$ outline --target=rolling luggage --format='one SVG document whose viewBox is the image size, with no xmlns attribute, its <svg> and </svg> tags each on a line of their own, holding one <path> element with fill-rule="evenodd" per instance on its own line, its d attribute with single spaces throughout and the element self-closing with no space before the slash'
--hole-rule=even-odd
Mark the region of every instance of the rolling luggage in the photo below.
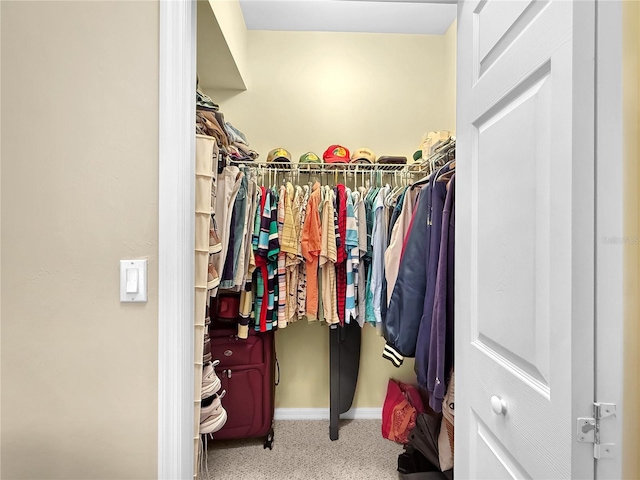
<svg viewBox="0 0 640 480">
<path fill-rule="evenodd" d="M 227 421 L 223 428 L 214 434 L 214 440 L 265 437 L 264 448 L 273 448 L 273 423 L 275 403 L 276 365 L 274 332 L 257 332 L 250 328 L 248 339 L 238 339 L 236 326 L 213 316 L 209 333 L 212 357 L 221 361 L 216 369 L 226 394 L 223 400 L 223 405 L 227 412 Z"/>
</svg>

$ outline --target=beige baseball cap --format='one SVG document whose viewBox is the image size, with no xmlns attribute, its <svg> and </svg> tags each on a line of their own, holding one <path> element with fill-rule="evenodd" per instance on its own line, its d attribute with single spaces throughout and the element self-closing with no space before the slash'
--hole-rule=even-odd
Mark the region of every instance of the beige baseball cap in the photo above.
<svg viewBox="0 0 640 480">
<path fill-rule="evenodd" d="M 372 164 L 376 162 L 376 156 L 372 150 L 365 148 L 359 148 L 353 152 L 351 156 L 350 163 L 367 163 Z"/>
</svg>

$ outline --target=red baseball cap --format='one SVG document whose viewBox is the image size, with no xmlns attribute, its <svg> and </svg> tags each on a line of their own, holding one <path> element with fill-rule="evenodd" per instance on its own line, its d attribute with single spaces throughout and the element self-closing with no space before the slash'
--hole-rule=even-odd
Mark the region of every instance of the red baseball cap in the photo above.
<svg viewBox="0 0 640 480">
<path fill-rule="evenodd" d="M 350 159 L 350 153 L 348 149 L 342 146 L 338 145 L 332 145 L 324 152 L 323 156 L 323 160 L 327 163 L 348 163 Z"/>
</svg>

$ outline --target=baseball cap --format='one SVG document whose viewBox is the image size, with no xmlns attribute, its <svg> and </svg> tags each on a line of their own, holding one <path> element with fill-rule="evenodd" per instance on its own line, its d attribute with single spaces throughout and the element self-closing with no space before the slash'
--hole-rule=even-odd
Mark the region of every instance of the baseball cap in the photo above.
<svg viewBox="0 0 640 480">
<path fill-rule="evenodd" d="M 378 158 L 378 163 L 381 164 L 406 164 L 407 162 L 407 158 L 403 156 L 382 156 Z"/>
<path fill-rule="evenodd" d="M 308 152 L 302 155 L 301 155 L 299 160 L 299 164 L 322 164 L 322 160 L 314 153 L 312 152 Z"/>
<path fill-rule="evenodd" d="M 348 149 L 342 146 L 338 145 L 332 145 L 323 153 L 323 158 L 326 163 L 348 163 L 349 161 L 350 153 Z"/>
<path fill-rule="evenodd" d="M 351 156 L 351 163 L 367 163 L 372 164 L 376 162 L 376 156 L 372 150 L 365 148 L 360 148 L 353 152 Z"/>
<path fill-rule="evenodd" d="M 291 157 L 290 153 L 286 150 L 282 148 L 277 148 L 270 151 L 267 157 L 267 162 L 291 162 Z"/>
</svg>

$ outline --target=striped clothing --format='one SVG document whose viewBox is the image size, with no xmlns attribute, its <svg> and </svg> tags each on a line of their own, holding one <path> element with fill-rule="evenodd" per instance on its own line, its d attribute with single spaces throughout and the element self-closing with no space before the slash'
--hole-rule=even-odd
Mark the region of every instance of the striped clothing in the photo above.
<svg viewBox="0 0 640 480">
<path fill-rule="evenodd" d="M 345 242 L 347 251 L 346 270 L 346 287 L 345 310 L 345 322 L 349 324 L 352 319 L 357 320 L 358 316 L 358 312 L 356 306 L 356 291 L 359 260 L 358 235 L 358 229 L 354 206 L 352 199 L 352 194 L 350 190 L 346 188 L 346 211 L 347 215 L 346 224 L 346 235 Z"/>
<path fill-rule="evenodd" d="M 238 327 L 238 337 L 244 339 L 248 338 L 248 328 L 250 320 L 254 317 L 252 308 L 254 301 L 253 289 L 254 285 L 253 280 L 253 276 L 256 269 L 255 257 L 254 252 L 257 248 L 260 229 L 260 209 L 262 192 L 261 188 L 257 188 L 257 194 L 254 201 L 255 207 L 253 210 L 253 229 L 251 235 L 251 246 L 249 256 L 245 283 L 240 295 L 240 315 Z"/>
<path fill-rule="evenodd" d="M 366 195 L 364 203 L 366 212 L 367 236 L 367 250 L 364 259 L 366 270 L 365 316 L 365 320 L 374 326 L 376 325 L 373 302 L 373 293 L 371 289 L 372 259 L 373 254 L 372 243 L 372 234 L 374 222 L 373 199 L 370 195 Z"/>
<path fill-rule="evenodd" d="M 322 203 L 322 245 L 320 254 L 319 263 L 321 274 L 321 294 L 324 317 L 325 321 L 329 324 L 339 323 L 340 319 L 338 313 L 335 264 L 337 252 L 336 249 L 336 234 L 334 218 L 334 195 L 332 190 L 327 188 L 324 195 L 324 199 Z"/>
<path fill-rule="evenodd" d="M 277 226 L 279 243 L 281 247 L 277 261 L 277 278 L 278 288 L 277 311 L 277 316 L 278 328 L 283 328 L 287 327 L 286 309 L 287 293 L 288 291 L 286 283 L 286 252 L 282 251 L 283 241 L 283 235 L 285 220 L 285 208 L 286 188 L 283 184 L 280 189 L 277 207 Z"/>
<path fill-rule="evenodd" d="M 363 195 L 365 189 L 361 187 L 361 191 L 354 192 L 354 203 L 356 214 L 358 230 L 358 237 L 360 261 L 358 268 L 358 274 L 356 278 L 357 282 L 357 295 L 356 300 L 358 311 L 357 321 L 360 326 L 363 327 L 366 317 L 366 313 L 365 306 L 367 271 L 364 259 L 367 249 L 367 237 L 366 212 Z"/>
<path fill-rule="evenodd" d="M 256 275 L 256 290 L 255 313 L 257 319 L 256 330 L 263 331 L 272 330 L 277 320 L 274 310 L 277 300 L 277 283 L 275 277 L 279 247 L 277 225 L 277 205 L 274 193 L 262 187 L 260 228 L 257 245 L 255 252 L 257 270 Z"/>
</svg>

